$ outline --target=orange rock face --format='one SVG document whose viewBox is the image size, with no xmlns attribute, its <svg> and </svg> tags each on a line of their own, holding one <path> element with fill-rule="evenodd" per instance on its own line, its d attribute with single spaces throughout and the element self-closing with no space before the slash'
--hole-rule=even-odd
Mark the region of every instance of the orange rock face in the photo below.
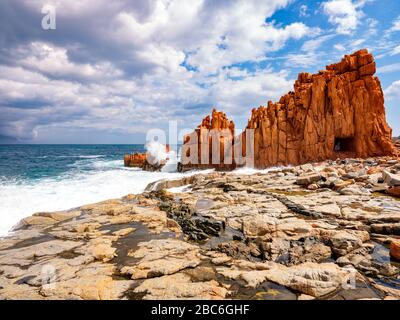
<svg viewBox="0 0 400 320">
<path fill-rule="evenodd" d="M 393 240 L 391 243 L 390 249 L 390 253 L 391 257 L 399 261 L 400 261 L 400 241 L 398 240 Z"/>
<path fill-rule="evenodd" d="M 366 158 L 375 156 L 396 155 L 398 151 L 392 141 L 392 131 L 386 122 L 383 93 L 379 79 L 375 77 L 376 65 L 373 56 L 367 50 L 363 49 L 344 57 L 341 62 L 327 66 L 325 70 L 316 74 L 300 73 L 294 85 L 294 90 L 285 95 L 276 103 L 269 101 L 267 107 L 262 106 L 252 110 L 251 118 L 248 122 L 247 129 L 252 129 L 254 134 L 254 166 L 259 169 L 277 165 L 295 165 L 332 159 L 352 157 Z M 234 123 L 228 120 L 225 114 L 214 110 L 211 118 L 207 116 L 193 134 L 200 138 L 199 152 L 204 141 L 201 140 L 201 129 L 230 129 L 234 135 Z M 196 166 L 191 164 L 190 168 L 203 168 L 208 167 L 223 168 L 227 167 L 219 164 L 205 166 L 201 164 Z M 246 156 L 246 131 L 241 136 L 243 142 L 242 149 L 242 156 Z M 189 138 L 185 139 L 183 156 L 188 154 Z"/>
<path fill-rule="evenodd" d="M 392 155 L 396 152 L 391 140 L 392 129 L 386 124 L 383 92 L 379 79 L 373 76 L 376 70 L 376 66 L 372 55 L 366 50 L 361 50 L 351 55 L 346 55 L 341 62 L 327 66 L 326 70 L 313 75 L 306 73 L 300 73 L 294 85 L 294 91 L 285 95 L 276 103 L 268 102 L 268 107 L 261 107 L 253 110 L 247 128 L 254 129 L 255 167 L 262 168 L 275 165 L 300 164 L 310 162 L 347 157 L 362 157 Z"/>
<path fill-rule="evenodd" d="M 143 167 L 146 161 L 146 154 L 144 153 L 136 153 L 134 154 L 126 154 L 124 157 L 124 166 L 127 167 Z"/>
<path fill-rule="evenodd" d="M 213 109 L 211 117 L 209 115 L 204 118 L 201 123 L 193 133 L 185 136 L 182 154 L 182 170 L 214 168 L 218 170 L 233 170 L 236 166 L 233 160 L 233 144 L 235 132 L 235 127 L 233 122 L 228 119 L 225 113 Z M 213 151 L 216 143 L 219 145 L 219 155 L 216 155 Z M 216 161 L 216 156 L 218 160 Z"/>
</svg>

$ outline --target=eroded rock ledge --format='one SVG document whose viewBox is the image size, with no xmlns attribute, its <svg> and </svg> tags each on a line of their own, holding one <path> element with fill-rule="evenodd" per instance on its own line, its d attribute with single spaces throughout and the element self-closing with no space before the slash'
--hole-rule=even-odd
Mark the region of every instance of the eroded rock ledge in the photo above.
<svg viewBox="0 0 400 320">
<path fill-rule="evenodd" d="M 223 173 L 200 174 L 171 181 L 160 181 L 149 186 L 146 192 L 61 212 L 39 213 L 24 219 L 9 236 L 0 240 L 0 298 L 7 299 L 271 299 L 400 299 L 400 284 L 398 259 L 400 230 L 400 200 L 387 194 L 388 189 L 399 187 L 400 162 L 393 158 L 370 158 L 365 160 L 349 159 L 304 165 L 250 175 Z M 181 193 L 171 193 L 167 189 L 181 187 Z M 349 285 L 356 283 L 354 291 Z M 389 251 L 392 246 L 392 258 Z"/>
</svg>

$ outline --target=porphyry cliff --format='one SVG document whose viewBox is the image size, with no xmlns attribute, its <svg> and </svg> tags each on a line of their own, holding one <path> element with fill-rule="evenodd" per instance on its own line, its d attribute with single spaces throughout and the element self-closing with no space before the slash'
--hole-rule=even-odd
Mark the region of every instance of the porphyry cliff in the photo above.
<svg viewBox="0 0 400 320">
<path fill-rule="evenodd" d="M 182 163 L 180 169 L 184 170 L 215 168 L 219 170 L 232 170 L 236 168 L 236 164 L 233 160 L 233 144 L 235 132 L 235 126 L 233 122 L 227 118 L 226 114 L 213 109 L 211 117 L 208 115 L 203 119 L 201 124 L 190 134 L 185 136 L 182 151 Z M 217 151 L 219 154 L 215 155 L 215 148 L 213 148 L 215 142 L 219 147 Z M 212 131 L 222 134 L 214 136 Z M 233 161 L 227 161 L 226 157 L 230 157 Z M 219 157 L 216 164 L 215 156 Z M 224 144 L 231 144 L 230 148 Z M 230 154 L 224 153 L 225 149 Z M 193 153 L 196 153 L 193 161 Z"/>
<path fill-rule="evenodd" d="M 327 66 L 326 69 L 316 74 L 300 73 L 294 85 L 294 90 L 285 95 L 276 103 L 269 101 L 267 107 L 261 106 L 257 109 L 253 109 L 246 129 L 254 129 L 254 167 L 263 168 L 276 165 L 294 165 L 331 159 L 351 157 L 365 158 L 372 156 L 394 155 L 398 152 L 392 142 L 392 131 L 386 122 L 383 92 L 378 78 L 374 76 L 376 69 L 376 64 L 372 55 L 364 49 L 344 57 L 341 62 Z M 245 131 L 241 135 L 245 143 Z M 245 149 L 244 142 L 243 153 Z"/>
</svg>

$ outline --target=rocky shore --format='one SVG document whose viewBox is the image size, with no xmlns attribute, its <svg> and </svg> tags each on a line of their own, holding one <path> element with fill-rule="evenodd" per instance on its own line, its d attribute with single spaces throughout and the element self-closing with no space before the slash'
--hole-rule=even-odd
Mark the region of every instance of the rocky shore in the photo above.
<svg viewBox="0 0 400 320">
<path fill-rule="evenodd" d="M 400 264 L 398 260 L 400 233 L 400 200 L 398 192 L 400 184 L 400 161 L 396 158 L 383 157 L 365 159 L 348 159 L 272 169 L 247 175 L 244 170 L 227 173 L 216 172 L 191 176 L 176 180 L 160 181 L 149 185 L 144 193 L 84 206 L 67 211 L 38 213 L 21 221 L 10 235 L 0 240 L 0 298 L 7 299 L 270 299 L 346 299 L 400 299 Z"/>
</svg>

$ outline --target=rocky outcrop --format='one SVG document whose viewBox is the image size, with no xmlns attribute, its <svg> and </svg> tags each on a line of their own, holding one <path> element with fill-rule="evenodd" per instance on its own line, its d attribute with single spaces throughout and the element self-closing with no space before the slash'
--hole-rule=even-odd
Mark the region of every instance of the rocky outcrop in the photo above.
<svg viewBox="0 0 400 320">
<path fill-rule="evenodd" d="M 392 142 L 392 131 L 386 122 L 383 93 L 379 79 L 374 76 L 376 69 L 376 64 L 372 55 L 365 49 L 344 57 L 341 62 L 327 66 L 326 69 L 316 74 L 300 73 L 294 85 L 294 90 L 285 95 L 276 103 L 269 101 L 266 107 L 262 106 L 253 110 L 246 129 L 254 130 L 254 167 L 263 168 L 279 165 L 295 165 L 332 159 L 351 157 L 367 158 L 368 157 L 400 154 Z M 207 117 L 196 131 L 198 137 L 200 128 L 218 128 L 233 127 L 233 123 L 227 121 L 226 116 L 214 110 L 212 121 Z M 246 131 L 241 134 L 242 142 L 242 156 L 246 155 L 246 135 Z M 215 164 L 210 167 L 220 168 L 221 164 Z"/>
<path fill-rule="evenodd" d="M 391 243 L 390 249 L 390 253 L 391 257 L 392 257 L 398 261 L 400 261 L 400 240 L 393 240 Z"/>
<path fill-rule="evenodd" d="M 234 122 L 228 119 L 225 113 L 213 109 L 211 117 L 208 115 L 203 119 L 201 123 L 194 132 L 184 137 L 184 142 L 182 150 L 182 163 L 180 169 L 183 171 L 194 169 L 203 169 L 214 168 L 218 170 L 232 170 L 237 167 L 234 161 L 233 145 L 235 132 Z"/>
<path fill-rule="evenodd" d="M 376 66 L 372 55 L 366 50 L 360 50 L 353 54 L 345 56 L 340 63 L 330 65 L 324 70 L 316 74 L 300 73 L 294 85 L 294 90 L 281 98 L 278 103 L 269 102 L 267 107 L 261 107 L 253 110 L 247 128 L 254 129 L 255 161 L 256 167 L 266 167 L 275 165 L 298 164 L 347 157 L 362 157 L 390 155 L 396 153 L 391 140 L 391 130 L 387 124 L 385 118 L 384 97 L 379 79 L 374 77 Z"/>
<path fill-rule="evenodd" d="M 154 155 L 149 152 L 144 153 L 126 154 L 124 157 L 124 167 L 133 167 L 140 168 L 146 171 L 159 171 L 166 163 L 167 159 L 158 159 L 158 155 Z M 168 154 L 170 152 L 170 148 L 168 144 L 165 147 L 165 152 L 162 153 Z M 160 145 L 161 146 L 164 148 L 164 146 Z"/>
<path fill-rule="evenodd" d="M 400 160 L 388 157 L 338 160 L 259 172 L 252 175 L 216 172 L 182 176 L 180 180 L 164 181 L 149 185 L 144 193 L 57 212 L 41 212 L 24 219 L 11 234 L 0 240 L 0 299 L 274 299 L 400 299 L 398 285 L 400 270 L 397 260 L 399 256 L 400 214 L 400 201 L 386 194 L 384 175 L 400 175 Z"/>
<path fill-rule="evenodd" d="M 146 154 L 144 153 L 136 153 L 134 154 L 126 154 L 124 157 L 124 166 L 127 167 L 133 167 L 142 168 L 146 161 Z"/>
</svg>

